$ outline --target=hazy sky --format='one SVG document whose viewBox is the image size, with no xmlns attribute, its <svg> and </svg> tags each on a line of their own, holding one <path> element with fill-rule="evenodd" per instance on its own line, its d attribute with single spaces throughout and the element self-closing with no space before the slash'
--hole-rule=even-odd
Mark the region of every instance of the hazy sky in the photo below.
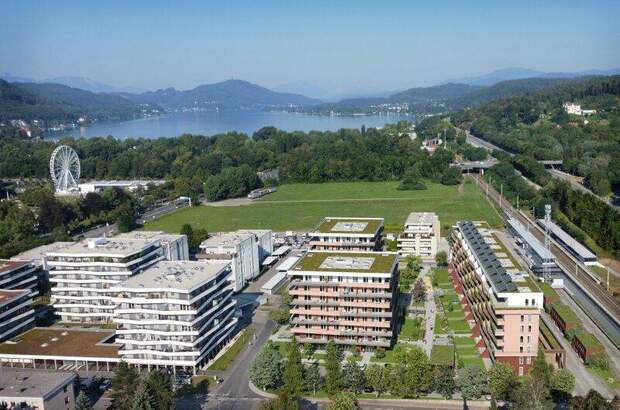
<svg viewBox="0 0 620 410">
<path fill-rule="evenodd" d="M 356 89 L 401 89 L 411 86 L 430 85 L 449 78 L 481 74 L 498 68 L 519 66 L 547 71 L 575 71 L 592 68 L 620 67 L 620 1 L 413 1 L 293 1 L 226 1 L 141 1 L 83 0 L 79 1 L 3 0 L 0 30 L 0 71 L 39 79 L 60 76 L 82 76 L 117 86 L 129 86 L 151 89 L 173 86 L 181 89 L 232 78 L 244 79 L 270 87 L 297 81 L 306 81 L 332 91 L 348 91 Z"/>
</svg>

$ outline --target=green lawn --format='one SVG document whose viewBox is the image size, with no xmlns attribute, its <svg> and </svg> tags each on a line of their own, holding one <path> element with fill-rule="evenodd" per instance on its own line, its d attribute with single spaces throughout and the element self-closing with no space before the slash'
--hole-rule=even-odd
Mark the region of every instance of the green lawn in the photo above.
<svg viewBox="0 0 620 410">
<path fill-rule="evenodd" d="M 478 349 L 475 346 L 475 341 L 470 337 L 466 337 L 463 336 L 459 337 L 454 337 L 454 342 L 456 350 L 457 357 L 462 363 L 466 367 L 472 365 L 477 365 L 483 368 L 485 367 L 482 358 L 480 357 Z"/>
<path fill-rule="evenodd" d="M 404 322 L 400 332 L 399 337 L 405 340 L 409 340 L 413 341 L 422 339 L 424 336 L 424 321 L 420 318 L 411 318 L 407 317 Z"/>
<path fill-rule="evenodd" d="M 432 349 L 431 353 L 430 362 L 434 365 L 454 366 L 454 355 L 455 349 L 453 345 L 434 345 Z"/>
<path fill-rule="evenodd" d="M 227 369 L 228 367 L 245 347 L 252 333 L 252 329 L 248 328 L 242 331 L 244 332 L 241 335 L 228 350 L 213 363 L 208 367 L 211 370 L 218 370 L 222 371 Z"/>
<path fill-rule="evenodd" d="M 384 217 L 386 226 L 394 226 L 401 227 L 409 213 L 415 211 L 434 211 L 439 215 L 443 233 L 447 232 L 456 221 L 465 219 L 480 220 L 487 220 L 491 225 L 499 227 L 502 223 L 496 211 L 490 206 L 480 190 L 472 183 L 464 184 L 462 196 L 456 186 L 445 186 L 428 182 L 428 189 L 421 191 L 400 191 L 396 189 L 398 182 L 354 182 L 348 183 L 298 184 L 281 185 L 277 193 L 271 194 L 249 205 L 230 207 L 197 206 L 180 210 L 146 224 L 145 229 L 178 233 L 183 223 L 191 223 L 194 229 L 203 228 L 209 231 L 230 231 L 242 228 L 265 228 L 277 231 L 294 230 L 307 230 L 316 226 L 324 216 Z"/>
</svg>

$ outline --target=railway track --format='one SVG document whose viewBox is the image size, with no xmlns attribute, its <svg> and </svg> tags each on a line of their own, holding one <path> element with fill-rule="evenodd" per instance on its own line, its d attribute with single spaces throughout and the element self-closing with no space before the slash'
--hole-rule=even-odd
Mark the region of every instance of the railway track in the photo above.
<svg viewBox="0 0 620 410">
<path fill-rule="evenodd" d="M 550 249 L 556 259 L 557 264 L 565 273 L 570 278 L 613 320 L 616 325 L 620 326 L 620 303 L 598 283 L 584 267 L 583 265 L 552 239 Z M 501 210 L 510 216 L 518 220 L 526 226 L 530 225 L 530 232 L 539 240 L 544 243 L 544 231 L 527 215 L 520 211 L 518 211 L 504 198 L 501 202 Z M 496 204 L 500 205 L 500 195 L 490 184 L 487 191 L 487 183 L 477 175 L 473 177 L 482 188 Z"/>
</svg>

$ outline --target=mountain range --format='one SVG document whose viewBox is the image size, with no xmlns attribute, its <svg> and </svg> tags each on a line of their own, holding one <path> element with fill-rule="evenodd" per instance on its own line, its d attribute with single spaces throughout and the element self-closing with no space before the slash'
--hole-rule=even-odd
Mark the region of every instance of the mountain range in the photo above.
<svg viewBox="0 0 620 410">
<path fill-rule="evenodd" d="M 592 69 L 583 71 L 573 72 L 546 72 L 534 70 L 526 68 L 516 67 L 510 67 L 497 70 L 478 76 L 449 79 L 439 84 L 456 83 L 483 86 L 490 86 L 503 81 L 531 78 L 570 78 L 600 75 L 613 75 L 620 74 L 620 68 L 616 68 L 605 70 Z"/>
</svg>

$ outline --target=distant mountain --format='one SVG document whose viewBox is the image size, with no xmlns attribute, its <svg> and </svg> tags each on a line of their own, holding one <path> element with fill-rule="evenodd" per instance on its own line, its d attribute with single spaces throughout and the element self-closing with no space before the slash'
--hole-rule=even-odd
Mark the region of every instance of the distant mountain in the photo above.
<svg viewBox="0 0 620 410">
<path fill-rule="evenodd" d="M 570 78 L 599 75 L 609 75 L 620 74 L 620 68 L 616 68 L 607 70 L 600 70 L 594 69 L 576 72 L 543 72 L 525 68 L 514 67 L 496 70 L 480 76 L 465 77 L 446 80 L 439 84 L 454 83 L 458 83 L 483 86 L 489 86 L 504 81 L 529 78 Z"/>
<path fill-rule="evenodd" d="M 15 119 L 31 120 L 36 119 L 58 123 L 75 121 L 79 118 L 84 116 L 91 120 L 97 119 L 102 120 L 121 120 L 134 118 L 142 114 L 143 107 L 117 95 L 102 93 L 95 93 L 58 84 L 22 83 L 10 83 L 0 79 L 0 119 L 4 120 Z"/>
<path fill-rule="evenodd" d="M 193 89 L 182 91 L 171 88 L 138 94 L 121 94 L 126 98 L 137 103 L 145 103 L 159 105 L 167 109 L 199 109 L 203 110 L 220 109 L 257 108 L 295 106 L 306 106 L 320 103 L 320 100 L 307 97 L 297 94 L 276 92 L 252 83 L 241 80 L 228 80 L 218 83 L 199 86 Z"/>
<path fill-rule="evenodd" d="M 322 100 L 330 98 L 330 92 L 317 85 L 306 81 L 296 81 L 288 83 L 279 85 L 272 88 L 272 90 L 277 92 L 284 93 L 300 94 L 312 98 L 320 99 Z"/>
<path fill-rule="evenodd" d="M 22 82 L 52 83 L 66 85 L 66 86 L 76 88 L 95 93 L 118 93 L 122 92 L 137 93 L 145 92 L 145 90 L 133 87 L 118 87 L 93 80 L 85 77 L 71 76 L 66 76 L 64 77 L 58 77 L 47 79 L 40 81 L 18 81 Z"/>
<path fill-rule="evenodd" d="M 0 73 L 0 79 L 10 83 L 17 82 L 35 82 L 37 81 L 32 78 L 26 77 L 16 76 L 8 72 L 4 72 Z"/>
</svg>

